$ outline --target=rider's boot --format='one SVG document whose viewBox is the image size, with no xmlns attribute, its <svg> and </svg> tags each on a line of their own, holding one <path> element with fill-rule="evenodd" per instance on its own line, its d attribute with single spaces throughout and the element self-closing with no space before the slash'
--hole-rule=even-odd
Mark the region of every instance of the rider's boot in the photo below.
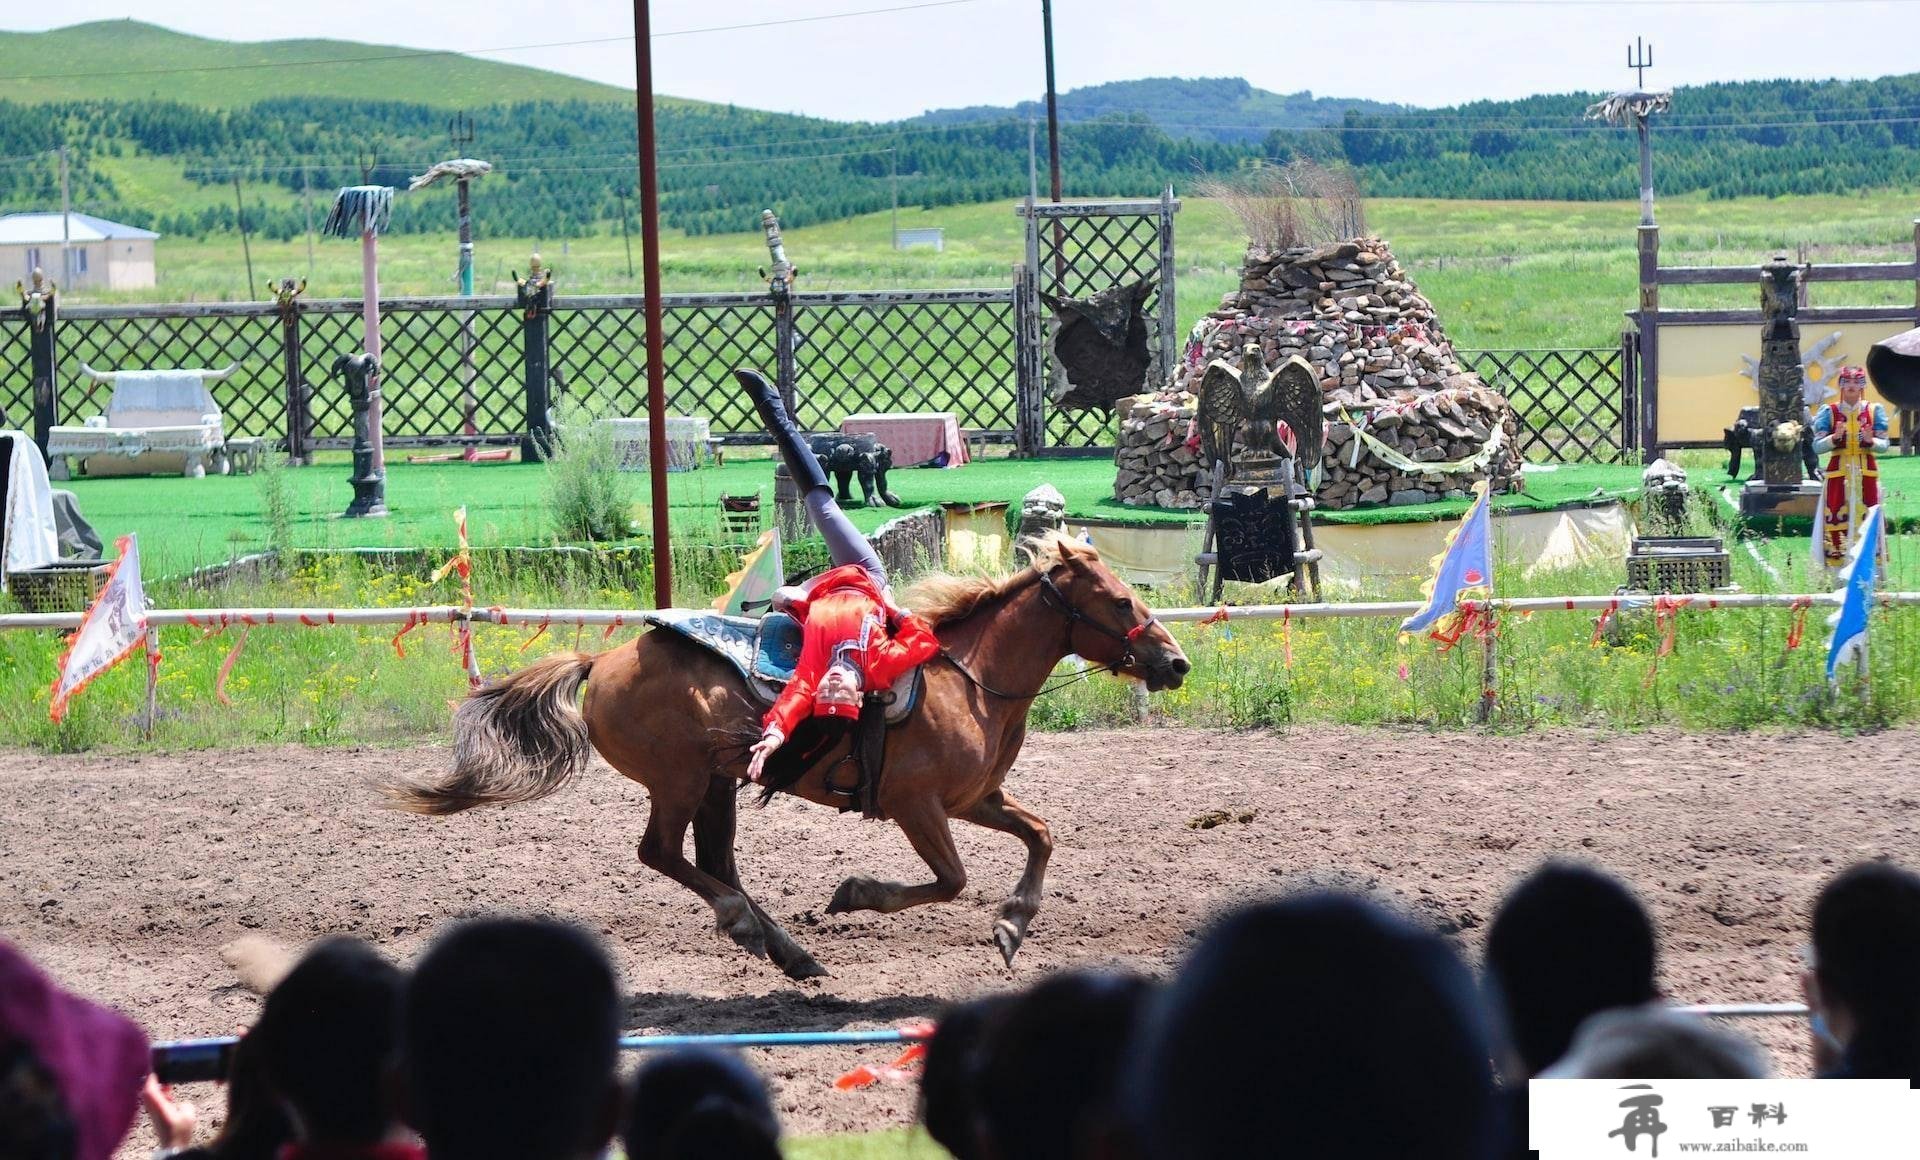
<svg viewBox="0 0 1920 1160">
<path fill-rule="evenodd" d="M 802 496 L 816 489 L 828 489 L 830 485 L 825 470 L 811 450 L 802 434 L 788 415 L 778 392 L 759 372 L 746 369 L 735 369 L 736 378 L 753 403 L 766 430 L 772 435 L 790 474 Z"/>
</svg>

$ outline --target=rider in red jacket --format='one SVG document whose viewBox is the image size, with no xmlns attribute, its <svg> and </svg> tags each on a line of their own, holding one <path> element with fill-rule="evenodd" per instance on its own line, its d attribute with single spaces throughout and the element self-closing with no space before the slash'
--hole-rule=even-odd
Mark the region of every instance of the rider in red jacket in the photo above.
<svg viewBox="0 0 1920 1160">
<path fill-rule="evenodd" d="M 738 369 L 735 375 L 756 406 L 802 495 L 810 518 L 825 540 L 836 567 L 811 580 L 803 589 L 782 589 L 774 598 L 774 609 L 791 614 L 803 624 L 802 649 L 792 678 L 764 718 L 762 737 L 750 748 L 749 778 L 759 782 L 768 759 L 810 718 L 857 719 L 866 692 L 884 692 L 903 674 L 937 655 L 940 646 L 929 625 L 893 602 L 884 567 L 866 540 L 838 508 L 823 468 L 793 425 L 772 385 L 756 372 Z"/>
</svg>

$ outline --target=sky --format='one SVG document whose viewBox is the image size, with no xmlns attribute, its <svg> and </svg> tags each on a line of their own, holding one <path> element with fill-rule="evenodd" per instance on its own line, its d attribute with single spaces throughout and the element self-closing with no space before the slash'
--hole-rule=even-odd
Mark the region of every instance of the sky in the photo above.
<svg viewBox="0 0 1920 1160">
<path fill-rule="evenodd" d="M 1920 70 L 1920 0 L 1228 0 L 1053 0 L 1057 83 L 1060 90 L 1153 76 L 1238 76 L 1271 91 L 1366 98 L 1429 107 L 1536 94 L 1631 87 L 1627 50 L 1638 37 L 1654 45 L 1648 88 L 1779 77 L 1864 78 Z M 652 0 L 656 93 L 848 120 L 886 120 L 962 105 L 1006 105 L 1044 93 L 1041 0 Z M 238 40 L 323 37 L 472 53 L 631 87 L 634 81 L 632 6 L 624 0 L 547 0 L 531 5 L 493 0 L 331 0 L 323 5 L 269 5 L 247 0 L 65 0 L 57 5 L 4 4 L 0 30 L 25 31 L 128 16 L 199 35 Z M 759 28 L 722 27 L 784 21 Z"/>
</svg>

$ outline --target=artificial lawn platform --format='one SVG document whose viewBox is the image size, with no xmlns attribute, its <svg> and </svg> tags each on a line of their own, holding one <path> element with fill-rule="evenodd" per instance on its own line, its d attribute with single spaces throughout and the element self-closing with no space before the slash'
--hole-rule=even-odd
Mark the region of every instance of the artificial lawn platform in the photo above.
<svg viewBox="0 0 1920 1160">
<path fill-rule="evenodd" d="M 294 513 L 290 541 L 301 548 L 454 546 L 453 510 L 467 507 L 471 542 L 476 546 L 541 545 L 555 542 L 545 505 L 546 467 L 519 463 L 389 464 L 386 494 L 391 516 L 378 520 L 337 519 L 351 496 L 344 456 L 339 460 L 280 472 Z M 138 531 L 148 574 L 173 575 L 264 548 L 268 539 L 261 476 L 210 477 L 196 480 L 168 477 L 72 480 L 82 511 L 110 546 L 116 536 Z M 958 469 L 896 469 L 889 481 L 905 508 L 850 509 L 855 523 L 867 532 L 907 510 L 943 502 L 1018 502 L 1037 485 L 1051 482 L 1067 499 L 1069 516 L 1139 525 L 1184 524 L 1200 519 L 1197 512 L 1130 507 L 1111 500 L 1113 465 L 1107 459 L 1028 459 L 982 458 Z M 692 542 L 715 539 L 719 496 L 759 491 L 770 513 L 773 496 L 770 459 L 738 460 L 668 476 L 673 533 Z M 1629 496 L 1639 489 L 1639 468 L 1581 465 L 1528 474 L 1526 492 L 1497 499 L 1500 509 L 1543 510 L 1581 501 Z M 1320 513 L 1321 521 L 1362 524 L 1432 520 L 1456 516 L 1465 510 L 1465 500 L 1409 506 Z M 650 522 L 646 476 L 632 475 L 635 518 L 640 529 Z"/>
</svg>

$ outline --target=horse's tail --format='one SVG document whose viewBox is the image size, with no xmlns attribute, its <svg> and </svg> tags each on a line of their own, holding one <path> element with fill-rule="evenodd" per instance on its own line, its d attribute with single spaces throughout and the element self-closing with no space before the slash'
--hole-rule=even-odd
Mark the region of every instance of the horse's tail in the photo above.
<svg viewBox="0 0 1920 1160">
<path fill-rule="evenodd" d="M 444 815 L 487 804 L 513 804 L 540 799 L 562 788 L 585 767 L 591 750 L 586 722 L 577 704 L 578 691 L 589 675 L 595 656 L 575 651 L 547 657 L 508 677 L 492 681 L 470 694 L 454 713 L 454 762 L 452 772 L 435 781 L 404 780 L 386 787 L 391 805 L 415 813 Z"/>
</svg>

